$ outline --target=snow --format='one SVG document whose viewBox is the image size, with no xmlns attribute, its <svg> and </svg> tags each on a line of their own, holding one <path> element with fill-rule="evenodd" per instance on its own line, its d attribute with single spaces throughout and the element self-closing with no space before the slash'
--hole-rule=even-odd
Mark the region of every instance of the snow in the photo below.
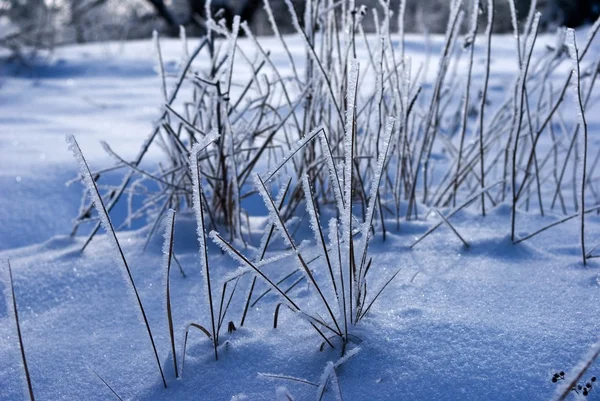
<svg viewBox="0 0 600 401">
<path fill-rule="evenodd" d="M 92 371 L 96 372 L 124 399 L 155 400 L 227 400 L 315 399 L 318 388 L 295 381 L 259 378 L 259 371 L 321 383 L 324 371 L 332 382 L 338 381 L 343 400 L 549 400 L 559 388 L 549 380 L 554 372 L 571 370 L 598 340 L 600 304 L 599 264 L 592 258 L 586 268 L 580 263 L 579 222 L 575 219 L 515 246 L 510 241 L 510 205 L 498 205 L 484 219 L 475 208 L 465 208 L 448 219 L 471 245 L 467 249 L 444 224 L 411 249 L 410 245 L 441 219 L 434 213 L 417 221 L 402 221 L 399 230 L 389 230 L 384 242 L 378 230 L 368 247 L 373 260 L 370 288 L 379 289 L 399 267 L 401 272 L 352 332 L 354 347 L 341 365 L 339 350 L 318 350 L 323 340 L 295 313 L 281 307 L 278 329 L 272 329 L 273 311 L 281 298 L 273 291 L 249 310 L 245 325 L 239 328 L 242 306 L 233 308 L 226 318 L 236 323 L 237 331 L 221 334 L 218 362 L 208 338 L 191 331 L 183 379 L 174 378 L 164 301 L 162 237 L 157 235 L 142 252 L 149 229 L 141 223 L 117 235 L 148 316 L 169 388 L 164 389 L 134 300 L 113 259 L 112 238 L 102 233 L 80 254 L 85 236 L 68 237 L 80 204 L 82 185 L 64 183 L 78 176 L 78 168 L 64 143 L 64 134 L 74 134 L 92 171 L 113 162 L 98 143 L 103 139 L 123 158 L 132 161 L 163 111 L 164 96 L 157 73 L 152 40 L 59 48 L 50 64 L 19 71 L 6 67 L 0 90 L 0 259 L 11 261 L 24 346 L 37 400 L 105 400 L 114 396 Z M 209 322 L 205 309 L 206 289 L 198 253 L 196 220 L 191 212 L 176 214 L 174 251 L 188 277 L 172 272 L 170 283 L 177 351 L 181 353 L 185 328 L 191 322 Z M 17 335 L 9 306 L 4 298 L 0 302 L 0 401 L 26 398 Z M 507 73 L 518 73 L 511 35 L 495 38 L 490 93 L 494 102 L 501 102 Z M 209 243 L 211 274 L 215 289 L 239 271 L 240 264 Z M 281 260 L 277 252 L 269 251 L 260 267 L 271 277 L 282 277 L 295 268 L 295 252 Z M 160 39 L 166 73 L 171 83 L 181 63 L 181 41 Z M 562 217 L 557 214 L 519 213 L 517 236 L 523 236 Z M 415 66 L 427 58 L 423 38 L 407 34 L 405 52 Z M 311 311 L 323 311 L 305 279 L 290 293 Z M 592 212 L 585 219 L 590 247 L 596 245 L 600 217 Z M 589 112 L 590 139 L 597 150 L 599 115 Z M 303 51 L 304 37 L 285 37 L 293 54 Z M 318 279 L 329 275 L 323 262 L 315 262 L 313 275 Z M 238 282 L 242 299 L 252 278 L 247 273 Z M 268 216 L 251 220 L 256 232 L 267 226 Z M 285 67 L 288 57 L 281 48 L 272 58 Z M 278 50 L 277 38 L 263 40 L 265 49 Z M 110 185 L 119 185 L 122 173 L 108 173 Z M 163 157 L 159 150 L 150 149 L 148 164 Z M 326 389 L 325 399 L 337 399 L 337 386 Z M 432 37 L 434 53 L 443 46 L 443 37 Z M 599 374 L 599 362 L 593 362 L 585 376 Z M 111 214 L 118 222 L 126 212 L 126 205 Z M 248 254 L 260 246 L 260 235 L 249 245 Z M 553 45 L 554 38 L 542 35 L 537 41 Z M 477 57 L 482 58 L 483 41 L 480 37 Z M 260 281 L 255 295 L 269 287 Z M 0 289 L 7 291 L 4 271 Z M 331 224 L 333 243 L 338 229 Z M 322 223 L 330 217 L 320 210 Z M 588 399 L 598 399 L 595 388 Z M 187 38 L 193 48 L 198 40 Z"/>
</svg>

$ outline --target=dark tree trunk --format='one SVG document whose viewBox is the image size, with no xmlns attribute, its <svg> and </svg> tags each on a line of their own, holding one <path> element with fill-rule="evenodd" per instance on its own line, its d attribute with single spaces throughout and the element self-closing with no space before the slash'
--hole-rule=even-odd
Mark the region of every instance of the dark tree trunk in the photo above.
<svg viewBox="0 0 600 401">
<path fill-rule="evenodd" d="M 597 19 L 600 13 L 600 2 L 597 0 L 577 0 L 573 2 L 572 7 L 567 10 L 563 23 L 569 27 L 577 27 L 587 23 L 590 23 Z"/>
<path fill-rule="evenodd" d="M 211 11 L 215 19 L 225 19 L 228 27 L 231 28 L 234 15 L 240 15 L 242 21 L 251 22 L 256 12 L 262 4 L 262 0 L 245 0 L 239 10 L 235 10 L 232 6 L 229 1 L 223 0 L 213 0 L 211 4 Z M 206 18 L 205 8 L 206 2 L 205 0 L 189 0 L 190 10 L 190 22 L 197 22 L 198 18 L 202 20 Z"/>
<path fill-rule="evenodd" d="M 250 25 L 253 18 L 262 3 L 262 0 L 246 0 L 243 5 L 239 13 L 241 21 L 247 21 Z"/>
<path fill-rule="evenodd" d="M 148 0 L 154 7 L 159 15 L 165 20 L 170 27 L 177 27 L 177 23 L 175 19 L 164 3 L 164 1 L 162 0 Z"/>
</svg>

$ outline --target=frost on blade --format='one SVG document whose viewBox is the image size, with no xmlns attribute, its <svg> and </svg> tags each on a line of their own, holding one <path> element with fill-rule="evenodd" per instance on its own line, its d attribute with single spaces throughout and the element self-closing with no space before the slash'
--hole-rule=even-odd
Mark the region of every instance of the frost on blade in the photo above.
<svg viewBox="0 0 600 401">
<path fill-rule="evenodd" d="M 228 117 L 225 118 L 225 123 L 227 134 L 227 139 L 228 151 L 230 156 L 226 158 L 226 163 L 230 172 L 231 182 L 227 184 L 230 185 L 230 193 L 232 194 L 233 208 L 232 227 L 235 237 L 239 237 L 241 234 L 241 217 L 240 194 L 240 185 L 238 179 L 238 167 L 236 159 L 236 150 L 234 142 L 234 135 L 232 127 Z M 223 115 L 227 116 L 227 107 L 225 106 Z"/>
<path fill-rule="evenodd" d="M 518 32 L 517 10 L 516 12 L 515 0 L 508 0 L 510 11 L 511 20 L 511 24 L 513 29 L 513 34 L 514 38 L 518 41 L 519 36 Z"/>
<path fill-rule="evenodd" d="M 359 72 L 359 60 L 353 59 L 351 63 L 350 71 L 348 81 L 346 122 L 344 138 L 344 150 L 345 154 L 344 169 L 344 195 L 345 207 L 342 216 L 343 234 L 345 238 L 350 238 L 351 222 L 352 186 L 352 177 L 354 150 L 354 134 L 353 130 L 355 115 L 355 105 L 357 89 L 357 85 Z M 344 246 L 350 246 L 347 242 Z"/>
<path fill-rule="evenodd" d="M 322 150 L 326 161 L 329 172 L 332 190 L 333 190 L 339 214 L 343 213 L 344 207 L 344 203 L 342 191 L 342 187 L 340 181 L 339 173 L 334 160 L 329 142 L 324 129 L 319 137 L 321 145 Z"/>
<path fill-rule="evenodd" d="M 227 82 L 226 81 L 227 87 L 227 94 L 230 91 L 231 79 L 233 73 L 235 54 L 236 47 L 236 43 L 240 27 L 240 16 L 236 15 L 233 20 L 232 28 L 232 32 L 230 36 L 229 41 L 227 53 L 227 58 L 225 58 L 229 61 L 228 74 L 229 78 Z"/>
<path fill-rule="evenodd" d="M 343 313 L 346 321 L 346 303 L 345 290 L 344 269 L 342 269 L 339 239 L 338 228 L 338 221 L 334 218 L 329 219 L 328 232 L 329 245 L 332 250 L 332 257 L 333 261 L 332 264 L 335 270 L 339 271 L 339 288 L 341 288 L 342 297 L 337 297 L 338 306 L 340 313 Z"/>
<path fill-rule="evenodd" d="M 166 276 L 170 268 L 171 259 L 172 255 L 173 233 L 174 222 L 175 216 L 175 210 L 169 209 L 164 220 L 165 224 L 165 231 L 163 235 L 164 242 L 162 248 L 163 255 L 162 266 L 162 270 L 165 274 L 164 284 L 163 288 L 167 288 L 168 277 Z"/>
<path fill-rule="evenodd" d="M 215 320 L 212 299 L 212 292 L 206 240 L 206 233 L 204 223 L 204 213 L 202 203 L 202 193 L 199 167 L 198 162 L 198 153 L 209 145 L 218 135 L 215 128 L 202 142 L 194 144 L 190 156 L 190 166 L 192 178 L 193 192 L 193 207 L 196 215 L 197 225 L 197 235 L 199 246 L 199 251 L 201 270 L 206 284 L 207 290 L 205 295 L 207 299 L 206 305 L 208 306 L 211 318 L 212 330 L 212 338 L 214 339 L 215 353 L 216 357 L 216 347 L 218 338 L 218 334 L 215 328 Z"/>
<path fill-rule="evenodd" d="M 276 165 L 267 172 L 264 176 L 264 182 L 270 181 L 285 164 L 291 159 L 304 147 L 318 135 L 323 129 L 323 127 L 318 127 L 312 131 L 307 135 L 303 138 L 296 142 L 289 151 L 287 155 Z"/>
<path fill-rule="evenodd" d="M 378 44 L 374 58 L 379 61 L 375 66 L 375 89 L 376 87 L 375 97 L 380 103 L 383 97 L 384 91 L 384 73 L 383 62 L 385 54 L 385 37 L 379 36 Z"/>
<path fill-rule="evenodd" d="M 270 196 L 267 192 L 262 182 L 261 182 L 260 178 L 257 173 L 254 177 L 254 183 L 255 187 L 258 191 L 264 203 L 268 210 L 269 214 L 269 218 L 272 223 L 277 227 L 278 232 L 287 245 L 291 246 L 294 249 L 296 249 L 296 245 L 292 241 L 286 234 L 285 228 L 278 212 L 274 207 L 273 202 Z"/>
<path fill-rule="evenodd" d="M 117 256 L 121 254 L 121 250 L 109 219 L 108 213 L 100 196 L 95 182 L 74 135 L 67 135 L 66 140 L 69 146 L 69 149 L 73 154 L 78 164 L 83 181 L 87 189 L 89 195 L 97 211 L 102 227 L 108 233 L 107 237 L 113 252 L 110 252 L 117 257 L 115 258 L 119 264 L 123 268 L 122 272 L 126 272 L 126 267 L 124 263 L 124 259 Z"/>
<path fill-rule="evenodd" d="M 302 27 L 299 25 L 298 20 L 297 14 L 296 14 L 294 6 L 291 1 L 292 0 L 285 0 L 285 2 L 289 11 L 291 19 L 292 24 L 298 33 L 302 33 L 303 31 Z"/>
<path fill-rule="evenodd" d="M 445 33 L 445 37 L 450 39 L 453 35 L 453 22 L 455 21 L 459 14 L 461 10 L 462 0 L 455 0 L 451 2 L 450 11 L 450 15 L 448 19 L 447 26 Z M 514 0 L 510 0 L 508 1 L 512 1 Z"/>
<path fill-rule="evenodd" d="M 218 246 L 234 260 L 238 262 L 242 266 L 248 266 L 248 261 L 244 259 L 243 255 L 235 251 L 224 242 L 216 231 L 212 230 L 209 234 L 210 239 Z M 269 258 L 262 259 L 261 261 L 255 263 L 251 262 L 253 267 L 251 269 L 255 272 L 254 268 L 260 268 L 283 260 L 296 254 L 295 251 L 280 252 Z M 246 268 L 240 267 L 237 272 L 230 276 L 226 276 L 228 279 L 236 276 L 241 273 L 246 274 Z"/>
<path fill-rule="evenodd" d="M 568 28 L 566 34 L 566 43 L 569 51 L 569 55 L 572 63 L 572 74 L 571 87 L 573 92 L 577 110 L 578 110 L 578 114 L 579 122 L 583 129 L 583 116 L 580 110 L 579 97 L 580 99 L 580 91 L 579 87 L 580 83 L 580 70 L 578 58 L 578 51 L 576 47 L 575 36 L 575 32 L 572 28 Z"/>
<path fill-rule="evenodd" d="M 334 367 L 337 368 L 342 365 L 355 356 L 361 351 L 361 347 L 356 347 L 346 352 L 344 356 L 339 359 L 334 363 Z"/>
<path fill-rule="evenodd" d="M 534 17 L 535 11 L 537 8 L 537 0 L 531 0 L 529 8 L 529 10 L 525 24 L 523 27 L 523 33 L 525 36 L 534 31 L 527 31 L 531 25 Z"/>
<path fill-rule="evenodd" d="M 202 205 L 201 201 L 202 197 L 201 182 L 198 161 L 198 154 L 217 138 L 218 134 L 216 130 L 214 130 L 200 142 L 193 145 L 190 157 L 190 168 L 192 177 L 193 191 L 193 208 L 195 212 L 197 221 L 197 232 L 201 259 L 201 263 L 204 267 L 206 262 L 205 257 L 205 230 L 204 226 Z"/>
<path fill-rule="evenodd" d="M 261 239 L 260 245 L 258 248 L 255 260 L 255 262 L 259 262 L 265 253 L 267 248 L 269 239 L 272 237 L 271 230 L 265 230 L 263 235 Z M 284 185 L 280 190 L 275 201 L 278 208 L 281 208 L 283 204 L 284 198 L 288 190 L 289 182 L 284 184 Z"/>
<path fill-rule="evenodd" d="M 306 208 L 309 215 L 310 220 L 310 224 L 316 244 L 320 244 L 321 240 L 319 233 L 320 232 L 320 228 L 318 220 L 318 215 L 314 207 L 313 199 L 309 199 L 312 193 L 309 182 L 308 175 L 304 174 L 302 177 L 302 183 L 303 189 L 306 199 Z"/>
<path fill-rule="evenodd" d="M 284 38 L 282 36 L 280 32 L 273 13 L 270 3 L 271 0 L 263 0 L 263 7 L 267 15 L 268 20 L 271 28 L 274 34 L 284 46 L 283 46 L 288 58 L 293 71 L 293 75 L 298 78 L 298 72 L 297 72 L 293 57 L 291 53 L 285 44 Z"/>
<path fill-rule="evenodd" d="M 153 38 L 154 48 L 156 55 L 155 55 L 157 63 L 157 68 L 159 72 L 159 76 L 161 80 L 161 86 L 163 94 L 164 101 L 167 102 L 168 98 L 166 86 L 165 73 L 160 44 L 158 32 L 155 29 L 153 32 Z"/>
<path fill-rule="evenodd" d="M 182 47 L 182 52 L 181 67 L 183 68 L 186 64 L 189 57 L 188 42 L 187 37 L 186 30 L 184 26 L 180 25 L 179 30 L 179 36 Z"/>
<path fill-rule="evenodd" d="M 262 259 L 259 262 L 253 263 L 255 267 L 260 268 L 267 266 L 274 263 L 279 262 L 290 257 L 295 255 L 295 252 L 279 252 L 275 255 L 271 257 Z M 254 269 L 247 267 L 242 267 L 245 265 L 241 263 L 239 268 L 234 272 L 225 276 L 222 282 L 231 281 L 234 279 L 250 273 L 254 272 Z M 211 240 L 217 245 L 225 252 L 229 254 L 236 261 L 237 254 L 234 258 L 234 253 L 227 247 L 222 247 L 223 244 L 219 242 L 217 237 L 211 234 Z"/>
<path fill-rule="evenodd" d="M 405 18 L 406 4 L 406 0 L 400 0 L 400 3 L 398 17 L 398 29 L 400 36 L 400 47 L 401 51 L 400 55 L 400 59 L 403 60 L 405 55 L 405 24 L 404 22 Z"/>
<path fill-rule="evenodd" d="M 317 398 L 318 400 L 322 399 L 323 395 L 327 388 L 328 383 L 329 383 L 331 378 L 335 375 L 335 368 L 333 362 L 329 361 L 328 360 L 319 381 L 319 387 L 317 391 Z"/>
<path fill-rule="evenodd" d="M 193 154 L 195 148 L 197 153 L 198 152 L 206 148 L 213 142 L 220 137 L 220 135 L 217 128 L 214 128 L 210 133 L 192 147 L 192 152 Z"/>
<path fill-rule="evenodd" d="M 235 252 L 223 242 L 219 236 L 218 232 L 212 230 L 209 234 L 209 236 L 214 243 L 221 248 L 223 252 L 227 253 L 233 260 L 235 260 L 242 265 L 246 265 L 245 261 L 239 254 Z"/>
<path fill-rule="evenodd" d="M 212 20 L 212 0 L 206 0 L 205 5 L 205 15 L 207 19 L 208 20 Z"/>
<path fill-rule="evenodd" d="M 390 30 L 391 10 L 387 0 L 379 0 L 379 3 L 384 13 L 383 28 L 383 32 L 379 33 L 387 36 L 391 33 Z"/>
<path fill-rule="evenodd" d="M 304 21 L 304 30 L 308 38 L 312 38 L 313 34 L 312 29 L 313 29 L 312 18 L 312 14 L 313 10 L 312 8 L 313 4 L 313 0 L 307 0 L 306 2 L 305 0 Z"/>
<path fill-rule="evenodd" d="M 362 227 L 362 237 L 359 244 L 359 251 L 358 256 L 362 255 L 361 266 L 362 266 L 366 258 L 366 252 L 371 231 L 370 229 L 374 218 L 376 200 L 378 196 L 379 188 L 381 181 L 384 165 L 388 156 L 395 119 L 390 119 L 386 128 L 386 132 L 383 141 L 383 149 L 379 153 L 370 189 L 368 205 L 366 215 Z"/>
<path fill-rule="evenodd" d="M 267 15 L 268 20 L 272 30 L 275 32 L 276 36 L 279 36 L 279 31 L 272 9 L 270 5 L 270 0 L 264 0 L 263 3 L 263 7 Z"/>
<path fill-rule="evenodd" d="M 531 31 L 532 34 L 528 38 L 526 42 L 527 43 L 525 55 L 530 54 L 532 53 L 533 49 L 535 43 L 541 17 L 541 13 L 540 12 L 536 12 L 534 16 Z"/>
</svg>

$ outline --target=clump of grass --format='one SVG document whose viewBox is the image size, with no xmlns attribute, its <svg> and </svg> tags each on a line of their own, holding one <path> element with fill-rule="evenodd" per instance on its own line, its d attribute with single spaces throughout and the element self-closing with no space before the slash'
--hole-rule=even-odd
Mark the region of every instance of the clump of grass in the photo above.
<svg viewBox="0 0 600 401">
<path fill-rule="evenodd" d="M 107 170 L 129 169 L 120 187 L 108 189 L 104 197 L 109 212 L 126 193 L 131 198 L 140 197 L 140 187 L 150 187 L 141 208 L 132 209 L 125 223 L 144 216 L 148 210 L 158 211 L 149 234 L 153 235 L 167 210 L 192 206 L 193 184 L 189 170 L 189 155 L 193 146 L 215 130 L 220 136 L 211 150 L 198 160 L 206 189 L 202 194 L 211 229 L 227 233 L 228 240 L 249 238 L 250 229 L 243 201 L 257 193 L 251 182 L 255 173 L 278 164 L 274 161 L 287 154 L 290 162 L 283 167 L 291 178 L 288 205 L 282 211 L 284 221 L 292 217 L 304 202 L 302 177 L 307 174 L 318 206 L 339 203 L 344 179 L 351 179 L 351 198 L 361 202 L 358 211 L 364 218 L 370 197 L 369 191 L 389 117 L 396 119 L 382 172 L 380 192 L 375 204 L 374 225 L 386 238 L 386 219 L 395 218 L 398 228 L 402 219 L 419 218 L 419 208 L 440 209 L 464 204 L 477 191 L 480 198 L 470 203 L 486 214 L 486 209 L 508 201 L 512 210 L 510 236 L 516 244 L 519 212 L 534 208 L 542 215 L 559 207 L 565 216 L 600 202 L 593 175 L 597 163 L 577 168 L 588 153 L 584 121 L 571 127 L 563 120 L 572 108 L 564 102 L 566 90 L 573 85 L 579 87 L 579 115 L 588 107 L 597 75 L 597 60 L 589 65 L 587 53 L 600 27 L 600 20 L 595 23 L 575 59 L 579 80 L 570 74 L 556 91 L 550 79 L 569 58 L 564 49 L 564 31 L 559 31 L 556 46 L 545 51 L 537 49 L 539 18 L 533 1 L 524 25 L 519 26 L 514 0 L 509 1 L 516 51 L 516 75 L 503 103 L 493 104 L 489 89 L 493 57 L 494 2 L 453 0 L 433 85 L 426 85 L 428 65 L 414 65 L 405 49 L 404 24 L 405 0 L 394 11 L 386 1 L 369 10 L 346 0 L 340 2 L 307 0 L 302 23 L 291 2 L 287 1 L 291 21 L 304 48 L 304 55 L 292 54 L 285 37 L 280 34 L 268 0 L 263 2 L 277 41 L 285 51 L 292 72 L 286 75 L 245 23 L 236 18 L 230 30 L 208 13 L 208 33 L 184 63 L 176 78 L 165 73 L 159 39 L 155 38 L 164 106 L 156 126 L 133 161 L 126 161 L 106 146 L 117 165 L 91 174 L 99 184 Z M 355 95 L 359 106 L 348 119 L 352 99 L 345 96 L 351 84 L 351 63 L 359 54 L 363 63 Z M 140 167 L 150 146 L 160 146 L 166 154 L 165 162 L 153 172 Z M 89 205 L 84 204 L 76 225 L 93 221 L 95 225 L 86 245 L 100 226 Z M 476 48 L 486 46 L 483 80 L 474 69 Z M 372 16 L 378 31 L 372 36 L 364 34 L 363 20 Z M 478 40 L 479 13 L 486 13 L 485 41 Z M 398 41 L 390 29 L 393 10 L 398 16 Z M 318 127 L 327 130 L 319 142 L 307 139 Z M 191 87 L 191 98 L 181 98 L 181 87 Z M 457 73 L 466 56 L 468 65 L 463 78 Z M 550 150 L 538 146 L 543 136 L 551 142 Z M 328 162 L 344 173 L 335 177 Z M 591 258 L 582 241 L 583 261 Z M 248 36 L 241 45 L 238 37 L 241 30 Z M 565 192 L 572 187 L 572 208 Z M 353 152 L 345 152 L 347 140 L 351 140 Z M 307 143 L 291 151 L 301 139 Z M 501 179 L 502 186 L 487 185 Z M 347 127 L 354 130 L 350 138 L 346 135 Z M 348 232 L 344 228 L 343 240 L 348 241 Z M 207 60 L 199 68 L 198 59 Z"/>
<path fill-rule="evenodd" d="M 600 19 L 594 24 L 580 52 L 570 34 L 571 58 L 564 50 L 565 31 L 559 31 L 556 47 L 538 50 L 539 20 L 533 1 L 524 27 L 518 24 L 514 0 L 509 0 L 516 50 L 516 73 L 503 102 L 495 104 L 490 92 L 493 57 L 494 0 L 474 1 L 470 10 L 463 0 L 453 0 L 433 83 L 427 83 L 429 65 L 416 65 L 406 50 L 403 28 L 406 3 L 401 0 L 398 14 L 400 31 L 397 42 L 390 29 L 392 14 L 389 3 L 380 1 L 380 8 L 355 7 L 355 1 L 308 1 L 302 24 L 290 0 L 285 2 L 305 53 L 294 56 L 276 26 L 268 0 L 263 1 L 278 42 L 285 51 L 292 70 L 287 76 L 243 21 L 235 19 L 231 30 L 208 14 L 208 34 L 182 66 L 171 92 L 157 37 L 156 45 L 164 104 L 158 122 L 133 161 L 127 161 L 105 146 L 117 165 L 92 173 L 83 160 L 83 177 L 92 192 L 99 216 L 93 215 L 91 206 L 84 202 L 77 224 L 93 221 L 96 225 L 87 241 L 87 245 L 103 221 L 133 286 L 133 281 L 107 214 L 125 194 L 135 198 L 147 181 L 158 190 L 149 190 L 140 209 L 131 209 L 126 224 L 152 210 L 157 211 L 148 241 L 169 209 L 195 209 L 201 269 L 204 282 L 206 315 L 186 327 L 182 363 L 183 370 L 189 333 L 196 330 L 207 336 L 218 360 L 220 335 L 241 277 L 252 276 L 242 309 L 240 327 L 245 324 L 250 308 L 271 292 L 280 296 L 274 311 L 274 327 L 278 327 L 281 310 L 287 308 L 307 322 L 326 346 L 340 346 L 343 355 L 355 338 L 351 331 L 367 314 L 400 270 L 386 277 L 368 251 L 372 238 L 379 233 L 384 241 L 392 218 L 399 230 L 403 221 L 421 217 L 420 209 L 436 210 L 441 220 L 410 246 L 414 246 L 445 223 L 466 247 L 470 244 L 450 220 L 458 212 L 470 206 L 485 216 L 488 210 L 504 202 L 511 207 L 511 240 L 516 244 L 579 216 L 583 262 L 595 256 L 585 246 L 585 214 L 599 210 L 600 199 L 593 174 L 599 158 L 587 166 L 588 143 L 585 115 L 598 74 L 600 59 L 590 63 L 585 57 L 600 27 Z M 269 212 L 269 219 L 255 258 L 245 255 L 252 228 L 243 202 L 258 193 Z M 223 281 L 219 295 L 209 259 L 207 235 L 242 267 Z M 518 239 L 518 219 L 520 212 L 534 210 L 542 215 L 559 207 L 567 217 Z M 480 8 L 486 14 L 484 80 L 475 70 Z M 103 201 L 99 189 L 105 171 L 128 169 L 121 186 L 107 190 Z M 140 167 L 150 146 L 160 146 L 167 157 L 153 172 Z M 316 248 L 307 251 L 296 231 L 303 222 L 307 215 Z M 563 103 L 567 89 L 573 86 L 580 120 L 574 125 L 564 120 L 574 110 Z M 265 268 L 269 263 L 291 257 L 297 265 L 276 277 Z M 318 302 L 307 306 L 293 288 L 306 281 Z M 557 90 L 552 84 L 552 79 L 570 59 L 572 71 Z M 370 14 L 379 28 L 375 36 L 365 35 L 362 22 Z M 268 259 L 268 248 L 277 235 L 285 250 Z M 168 305 L 168 318 L 175 372 L 177 368 L 171 313 Z M 170 270 L 173 242 L 171 230 L 165 269 Z M 191 97 L 183 99 L 178 96 L 183 85 L 190 88 Z M 466 77 L 459 76 L 464 56 L 467 60 Z M 538 143 L 545 136 L 551 147 L 542 149 Z M 240 28 L 249 38 L 240 45 Z M 373 276 L 382 285 L 373 291 Z M 207 60 L 201 68 L 193 62 Z M 265 288 L 256 297 L 261 281 Z M 462 30 L 468 15 L 467 32 Z"/>
<path fill-rule="evenodd" d="M 318 318 L 318 312 L 306 310 L 290 297 L 282 287 L 251 262 L 215 231 L 211 235 L 213 240 L 237 260 L 251 268 L 274 290 L 280 294 L 284 302 L 276 306 L 274 322 L 276 328 L 281 305 L 284 305 L 307 319 L 320 336 L 331 346 L 333 336 L 341 339 L 343 354 L 352 337 L 350 332 L 351 326 L 363 319 L 382 292 L 396 276 L 399 272 L 394 273 L 369 301 L 367 295 L 367 276 L 371 267 L 371 261 L 367 256 L 368 247 L 383 171 L 389 152 L 394 125 L 394 121 L 390 121 L 382 138 L 381 147 L 370 187 L 370 194 L 364 222 L 355 232 L 353 211 L 352 186 L 355 181 L 352 168 L 344 168 L 343 173 L 339 172 L 330 152 L 325 152 L 332 182 L 344 183 L 343 188 L 338 188 L 335 192 L 340 220 L 332 219 L 329 224 L 329 243 L 326 243 L 323 224 L 319 220 L 314 193 L 306 173 L 302 178 L 302 184 L 307 212 L 310 218 L 312 230 L 321 255 L 325 262 L 329 275 L 325 281 L 321 281 L 308 265 L 308 259 L 296 243 L 278 206 L 279 202 L 273 199 L 265 181 L 273 180 L 278 172 L 319 135 L 324 136 L 323 144 L 329 142 L 325 128 L 318 128 L 301 141 L 270 171 L 266 173 L 264 179 L 259 175 L 255 175 L 255 185 L 269 212 L 271 222 L 296 259 L 298 267 L 310 284 L 326 313 L 327 319 Z M 355 116 L 355 107 L 359 69 L 358 62 L 353 62 L 349 77 L 350 82 L 347 93 L 347 116 L 345 146 L 345 166 L 353 166 L 356 151 L 353 145 L 356 133 Z M 326 284 L 332 286 L 335 302 L 325 294 Z M 363 235 L 357 240 L 354 236 L 359 233 Z M 342 227 L 343 232 L 339 233 L 338 225 Z M 337 303 L 338 313 L 333 312 Z"/>
</svg>

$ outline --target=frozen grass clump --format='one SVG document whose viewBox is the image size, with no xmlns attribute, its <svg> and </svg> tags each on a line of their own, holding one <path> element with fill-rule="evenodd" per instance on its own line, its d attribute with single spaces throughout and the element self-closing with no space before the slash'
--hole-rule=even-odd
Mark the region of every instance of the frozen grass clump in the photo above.
<svg viewBox="0 0 600 401">
<path fill-rule="evenodd" d="M 278 328 L 281 312 L 289 310 L 311 327 L 322 346 L 339 349 L 342 359 L 352 354 L 361 340 L 354 332 L 401 270 L 400 265 L 390 274 L 369 251 L 369 244 L 376 235 L 385 242 L 388 231 L 435 211 L 441 220 L 413 243 L 412 248 L 445 223 L 467 248 L 471 246 L 451 221 L 453 216 L 468 207 L 485 216 L 489 209 L 501 205 L 510 210 L 510 227 L 506 234 L 514 246 L 544 231 L 579 217 L 582 262 L 597 256 L 586 248 L 585 215 L 600 209 L 596 172 L 599 156 L 590 165 L 585 113 L 591 102 L 599 65 L 588 50 L 600 26 L 597 21 L 579 49 L 572 32 L 560 31 L 555 46 L 540 47 L 538 33 L 540 17 L 533 3 L 524 27 L 518 25 L 514 3 L 510 0 L 515 44 L 514 64 L 504 79 L 511 83 L 501 99 L 492 91 L 494 1 L 474 1 L 471 9 L 460 0 L 453 0 L 436 70 L 410 56 L 403 32 L 390 32 L 392 12 L 383 0 L 378 10 L 355 6 L 354 1 L 308 1 L 302 23 L 290 1 L 285 1 L 301 44 L 301 51 L 292 51 L 274 25 L 276 43 L 285 49 L 290 65 L 287 69 L 272 60 L 269 52 L 238 17 L 230 31 L 222 21 L 208 20 L 209 31 L 173 78 L 164 70 L 158 37 L 156 43 L 164 104 L 152 132 L 133 161 L 127 161 L 105 147 L 118 163 L 109 169 L 128 170 L 121 184 L 100 196 L 102 170 L 92 173 L 83 162 L 83 177 L 91 192 L 98 216 L 85 203 L 76 225 L 90 221 L 96 225 L 84 247 L 103 223 L 121 263 L 128 269 L 107 214 L 126 195 L 139 198 L 140 187 L 146 187 L 140 208 L 131 207 L 127 221 L 151 215 L 149 240 L 167 215 L 164 268 L 168 273 L 173 255 L 173 212 L 187 209 L 195 211 L 204 300 L 201 322 L 186 325 L 182 366 L 190 332 L 198 330 L 208 338 L 218 360 L 221 332 L 237 330 L 230 314 L 240 312 L 242 327 L 253 306 L 269 293 L 277 295 L 272 326 Z M 553 211 L 566 217 L 519 238 L 519 218 L 525 212 L 544 214 Z M 217 255 L 207 236 L 240 267 L 217 285 L 210 260 Z M 262 234 L 249 222 L 258 212 L 248 206 L 259 196 L 268 212 Z M 321 397 L 327 386 L 338 388 L 336 365 L 330 362 L 317 386 Z M 153 171 L 142 165 L 150 146 L 160 147 L 166 157 Z M 363 19 L 372 16 L 379 27 L 377 35 L 364 34 Z M 577 108 L 565 101 L 568 88 L 573 88 Z M 177 374 L 173 329 L 170 323 L 171 350 Z M 485 34 L 479 36 L 480 10 L 485 16 Z M 401 28 L 405 2 L 398 11 Z M 564 84 L 555 88 L 557 76 L 562 76 Z M 244 298 L 236 290 L 247 284 Z M 296 291 L 302 282 L 309 291 Z M 240 28 L 248 38 L 239 39 Z M 304 245 L 310 237 L 314 247 Z"/>
</svg>

